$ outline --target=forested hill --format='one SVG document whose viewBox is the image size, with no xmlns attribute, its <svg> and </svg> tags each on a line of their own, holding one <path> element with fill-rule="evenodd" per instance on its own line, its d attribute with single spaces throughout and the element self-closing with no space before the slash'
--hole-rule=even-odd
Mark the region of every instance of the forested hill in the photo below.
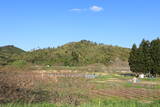
<svg viewBox="0 0 160 107">
<path fill-rule="evenodd" d="M 25 52 L 25 51 L 12 45 L 8 45 L 6 46 L 0 47 L 0 54 L 3 54 L 1 53 L 6 54 L 4 53 L 9 54 L 18 54 L 24 52 Z"/>
<path fill-rule="evenodd" d="M 108 45 L 100 44 L 95 43 L 90 41 L 84 40 L 82 40 L 78 42 L 72 42 L 56 48 L 51 48 L 39 49 L 23 53 L 17 56 L 14 56 L 14 62 L 17 61 L 19 61 L 29 63 L 47 65 L 45 64 L 56 65 L 75 66 L 89 65 L 90 64 L 101 63 L 107 65 L 113 63 L 118 60 L 119 61 L 123 61 L 123 62 L 128 60 L 129 54 L 130 49 L 121 47 Z"/>
<path fill-rule="evenodd" d="M 0 65 L 5 65 L 12 61 L 12 57 L 20 54 L 25 52 L 25 51 L 12 45 L 10 45 L 6 46 L 0 47 Z"/>
</svg>

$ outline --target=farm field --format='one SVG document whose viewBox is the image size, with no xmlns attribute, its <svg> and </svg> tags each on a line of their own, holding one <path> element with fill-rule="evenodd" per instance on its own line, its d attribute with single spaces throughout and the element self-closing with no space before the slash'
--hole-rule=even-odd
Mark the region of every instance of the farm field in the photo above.
<svg viewBox="0 0 160 107">
<path fill-rule="evenodd" d="M 69 68 L 65 69 L 60 67 L 59 69 L 48 68 L 44 68 L 24 71 L 5 71 L 0 73 L 0 81 L 1 85 L 0 90 L 0 97 L 1 97 L 0 101 L 1 103 L 0 107 L 76 107 L 74 106 L 81 107 L 139 107 L 160 107 L 160 77 L 149 79 L 150 78 L 138 79 L 137 83 L 133 83 L 130 81 L 133 77 L 131 72 L 117 72 L 113 71 L 107 72 L 102 72 L 101 70 L 97 71 L 98 68 L 92 72 L 85 70 L 87 69 L 83 69 L 75 68 Z"/>
</svg>

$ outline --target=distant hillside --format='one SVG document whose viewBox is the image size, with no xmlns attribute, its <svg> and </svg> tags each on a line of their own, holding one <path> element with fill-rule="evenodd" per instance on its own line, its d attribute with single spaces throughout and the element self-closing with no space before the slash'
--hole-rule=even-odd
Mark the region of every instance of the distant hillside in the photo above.
<svg viewBox="0 0 160 107">
<path fill-rule="evenodd" d="M 122 62 L 126 62 L 128 61 L 129 53 L 130 49 L 121 47 L 108 45 L 100 44 L 95 43 L 90 41 L 84 40 L 82 40 L 78 42 L 72 42 L 64 45 L 57 48 L 48 48 L 35 50 L 28 52 L 25 53 L 21 55 L 16 58 L 18 60 L 23 60 L 30 63 L 37 64 L 45 64 L 56 65 L 75 66 L 89 65 L 90 64 L 101 63 L 105 65 L 108 65 L 117 62 L 117 61 Z"/>
<path fill-rule="evenodd" d="M 10 45 L 6 46 L 0 47 L 0 53 L 4 53 L 13 54 L 18 54 L 24 52 L 25 52 L 25 51 L 12 45 Z"/>
<path fill-rule="evenodd" d="M 12 57 L 18 55 L 19 55 L 24 52 L 25 52 L 25 51 L 12 45 L 10 45 L 6 46 L 0 47 L 0 65 L 5 65 L 12 61 Z"/>
</svg>

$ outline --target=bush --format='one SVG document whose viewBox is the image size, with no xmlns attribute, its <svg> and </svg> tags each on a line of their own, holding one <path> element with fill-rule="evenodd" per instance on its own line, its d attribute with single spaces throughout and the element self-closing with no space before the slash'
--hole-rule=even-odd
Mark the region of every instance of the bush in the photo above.
<svg viewBox="0 0 160 107">
<path fill-rule="evenodd" d="M 25 66 L 26 64 L 27 66 L 27 62 L 23 60 L 17 60 L 13 62 L 12 61 L 11 65 L 16 67 L 21 68 Z"/>
</svg>

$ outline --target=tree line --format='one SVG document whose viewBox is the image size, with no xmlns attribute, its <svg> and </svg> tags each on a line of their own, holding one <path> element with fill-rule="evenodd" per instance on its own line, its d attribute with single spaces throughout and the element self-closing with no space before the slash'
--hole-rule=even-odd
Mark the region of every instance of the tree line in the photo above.
<svg viewBox="0 0 160 107">
<path fill-rule="evenodd" d="M 130 70 L 135 73 L 140 74 L 140 73 L 149 74 L 156 76 L 158 74 L 159 76 L 160 72 L 160 40 L 158 37 L 157 39 L 153 39 L 155 40 L 150 41 L 143 39 L 138 48 L 136 44 L 133 44 L 130 54 L 128 61 L 129 62 Z"/>
</svg>

